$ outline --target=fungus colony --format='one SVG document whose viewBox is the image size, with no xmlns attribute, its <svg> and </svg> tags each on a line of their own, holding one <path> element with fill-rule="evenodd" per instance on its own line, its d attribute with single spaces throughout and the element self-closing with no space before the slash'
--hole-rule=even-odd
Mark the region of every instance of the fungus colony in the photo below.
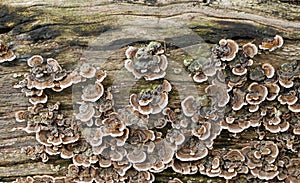
<svg viewBox="0 0 300 183">
<path fill-rule="evenodd" d="M 79 70 L 65 71 L 56 60 L 49 58 L 45 60 L 41 56 L 35 55 L 28 59 L 28 65 L 31 69 L 15 87 L 22 89 L 32 106 L 28 110 L 16 112 L 16 122 L 26 122 L 25 132 L 35 133 L 40 146 L 24 148 L 24 152 L 34 158 L 38 158 L 47 163 L 48 156 L 55 155 L 72 161 L 65 177 L 37 176 L 18 179 L 14 182 L 37 182 L 41 181 L 54 182 L 153 182 L 155 178 L 153 173 L 158 173 L 170 168 L 176 173 L 185 174 L 194 174 L 198 173 L 212 177 L 223 177 L 229 182 L 233 182 L 247 174 L 246 181 L 253 181 L 257 179 L 274 182 L 300 182 L 300 176 L 300 146 L 299 140 L 300 130 L 300 104 L 299 99 L 300 77 L 300 65 L 298 61 L 283 64 L 276 70 L 271 63 L 255 63 L 254 58 L 259 52 L 257 46 L 250 42 L 241 47 L 232 39 L 222 39 L 212 50 L 210 57 L 183 61 L 195 83 L 210 84 L 204 89 L 205 95 L 197 97 L 189 96 L 181 100 L 181 108 L 173 109 L 168 106 L 169 94 L 172 90 L 172 83 L 165 79 L 168 60 L 160 43 L 152 42 L 139 48 L 131 46 L 125 52 L 125 67 L 136 79 L 155 80 L 158 84 L 130 95 L 128 106 L 118 109 L 114 106 L 114 98 L 110 87 L 102 84 L 108 74 L 87 63 L 83 63 Z M 214 149 L 213 144 L 218 135 L 225 129 L 234 134 L 240 133 L 250 127 L 255 127 L 260 130 L 264 129 L 270 133 L 281 133 L 276 138 L 276 142 L 264 138 L 262 133 L 258 138 L 234 149 Z M 60 92 L 71 85 L 88 81 L 90 83 L 83 87 L 76 114 L 70 118 L 64 116 L 59 109 L 61 103 L 48 104 L 47 90 L 51 89 L 56 92 Z M 283 45 L 283 38 L 277 35 L 272 39 L 264 40 L 258 48 L 272 52 Z M 168 182 L 182 182 L 177 177 Z M 293 155 L 285 156 L 286 152 Z"/>
</svg>

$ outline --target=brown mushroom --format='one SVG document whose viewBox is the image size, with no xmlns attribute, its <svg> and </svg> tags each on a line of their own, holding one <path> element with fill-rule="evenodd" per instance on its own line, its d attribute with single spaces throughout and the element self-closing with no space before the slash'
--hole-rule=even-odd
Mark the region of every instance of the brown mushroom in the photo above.
<svg viewBox="0 0 300 183">
<path fill-rule="evenodd" d="M 58 61 L 52 58 L 48 58 L 47 61 L 47 71 L 51 73 L 57 73 L 61 71 L 62 71 L 62 69 L 58 62 L 56 62 Z M 55 79 L 59 80 L 58 78 Z M 62 77 L 61 75 L 60 77 Z"/>
<path fill-rule="evenodd" d="M 285 93 L 281 95 L 279 95 L 278 100 L 282 106 L 283 105 L 287 104 L 289 105 L 293 105 L 298 101 L 298 97 L 296 95 L 296 91 L 292 90 L 287 93 Z"/>
<path fill-rule="evenodd" d="M 39 55 L 35 55 L 33 56 L 27 60 L 27 62 L 28 66 L 33 67 L 41 66 L 43 62 L 43 57 Z"/>
<path fill-rule="evenodd" d="M 18 111 L 16 112 L 15 113 L 15 118 L 17 122 L 25 122 L 27 117 L 31 114 L 27 111 Z"/>
<path fill-rule="evenodd" d="M 228 102 L 229 102 L 230 98 L 230 97 L 227 91 L 227 85 L 218 81 L 215 78 L 212 82 L 212 84 L 205 88 L 205 92 L 210 96 L 211 96 L 215 104 L 217 104 L 218 107 L 225 107 Z"/>
<path fill-rule="evenodd" d="M 257 56 L 258 50 L 258 49 L 256 45 L 251 43 L 246 43 L 248 44 L 243 45 L 243 53 L 247 56 L 251 58 L 253 58 L 256 54 Z"/>
<path fill-rule="evenodd" d="M 102 122 L 103 126 L 100 127 L 104 135 L 109 135 L 113 137 L 119 137 L 123 135 L 124 134 L 124 130 L 126 126 L 125 126 L 124 122 L 120 120 L 117 113 L 113 112 L 109 114 L 108 118 L 105 118 Z"/>
<path fill-rule="evenodd" d="M 138 48 L 131 46 L 129 46 L 127 50 L 126 48 L 125 55 L 127 59 L 133 59 L 135 55 L 138 50 Z"/>
<path fill-rule="evenodd" d="M 82 103 L 79 108 L 79 113 L 77 113 L 75 117 L 83 122 L 87 122 L 90 121 L 95 113 L 95 110 L 92 104 L 90 103 L 86 104 L 88 103 Z"/>
<path fill-rule="evenodd" d="M 208 155 L 208 149 L 203 145 L 197 143 L 198 140 L 194 139 L 196 138 L 190 138 L 189 141 L 184 144 L 184 146 L 175 153 L 177 159 L 181 160 L 182 161 L 195 161 L 203 158 Z"/>
<path fill-rule="evenodd" d="M 266 50 L 273 51 L 278 48 L 282 47 L 282 46 L 284 42 L 282 37 L 278 35 L 274 35 L 276 36 L 272 39 L 267 39 L 263 40 L 261 45 L 259 45 L 259 48 L 263 50 Z"/>
<path fill-rule="evenodd" d="M 139 79 L 139 78 L 143 77 L 147 80 L 155 80 L 164 77 L 166 73 L 165 71 L 167 68 L 168 64 L 167 57 L 160 53 L 164 53 L 160 50 L 160 51 L 156 50 L 158 46 L 151 46 L 153 45 L 157 45 L 161 44 L 156 42 L 154 43 L 150 42 L 148 46 L 139 48 L 139 49 L 134 47 L 130 47 L 126 50 L 125 54 L 127 58 L 125 61 L 125 68 L 135 76 L 135 78 Z"/>
<path fill-rule="evenodd" d="M 185 115 L 188 117 L 190 117 L 194 115 L 197 111 L 197 109 L 198 107 L 194 97 L 192 96 L 190 96 L 186 98 L 181 102 L 181 107 L 184 114 Z"/>
<path fill-rule="evenodd" d="M 297 113 L 300 112 L 300 104 L 298 103 L 296 103 L 292 105 L 288 105 L 288 109 L 293 112 Z"/>
<path fill-rule="evenodd" d="M 246 74 L 247 72 L 247 68 L 242 66 L 242 65 L 239 64 L 237 65 L 236 66 L 232 68 L 232 72 L 234 75 L 241 76 Z"/>
<path fill-rule="evenodd" d="M 266 87 L 255 82 L 254 82 L 250 84 L 248 88 L 248 94 L 246 94 L 246 100 L 248 103 L 249 104 L 253 105 L 257 105 L 263 102 L 266 98 L 268 94 L 268 92 L 267 87 Z"/>
<path fill-rule="evenodd" d="M 48 96 L 44 93 L 40 96 L 33 96 L 29 98 L 29 102 L 34 105 L 36 105 L 40 103 L 46 103 L 48 99 Z"/>
<path fill-rule="evenodd" d="M 166 80 L 164 80 L 162 84 L 159 85 L 153 89 L 144 90 L 139 94 L 131 94 L 130 99 L 130 103 L 133 108 L 143 115 L 154 114 L 160 113 L 167 105 L 168 103 L 168 92 L 171 91 L 171 87 L 170 83 Z"/>
<path fill-rule="evenodd" d="M 128 153 L 126 157 L 127 157 L 129 162 L 134 163 L 141 163 L 145 161 L 146 159 L 146 153 L 143 151 L 137 148 L 136 147 L 133 151 L 129 152 Z"/>
<path fill-rule="evenodd" d="M 83 63 L 80 68 L 80 72 L 79 73 L 82 77 L 87 78 L 93 78 L 95 76 L 96 72 L 96 68 L 92 67 L 94 66 L 89 66 L 91 65 L 87 63 Z"/>
<path fill-rule="evenodd" d="M 184 175 L 189 174 L 196 174 L 198 172 L 198 168 L 196 163 L 192 163 L 191 161 L 181 161 L 177 159 L 175 159 L 173 160 L 171 165 L 173 170 L 177 173 L 184 174 Z"/>
<path fill-rule="evenodd" d="M 95 102 L 100 99 L 100 98 L 104 93 L 104 89 L 103 85 L 99 82 L 95 82 L 95 84 L 94 85 L 90 84 L 84 87 L 83 91 L 82 89 L 82 93 L 81 97 L 83 101 L 91 102 Z"/>
<path fill-rule="evenodd" d="M 278 95 L 280 91 L 280 87 L 275 83 L 265 83 L 264 86 L 266 86 L 268 90 L 268 94 L 266 98 L 269 102 L 270 101 L 275 100 Z"/>
<path fill-rule="evenodd" d="M 267 78 L 272 78 L 275 74 L 275 68 L 269 63 L 264 63 L 262 66 L 263 71 L 264 69 L 264 74 L 265 74 Z"/>
<path fill-rule="evenodd" d="M 236 111 L 240 110 L 243 106 L 247 104 L 245 101 L 245 95 L 246 93 L 241 90 L 242 89 L 236 88 L 234 89 L 233 90 L 232 106 L 232 108 L 235 112 Z"/>
<path fill-rule="evenodd" d="M 219 41 L 219 45 L 223 47 L 226 47 L 226 52 L 224 52 L 222 57 L 221 58 L 222 61 L 230 61 L 234 59 L 237 53 L 239 48 L 238 44 L 234 41 L 230 39 L 222 39 Z"/>
</svg>

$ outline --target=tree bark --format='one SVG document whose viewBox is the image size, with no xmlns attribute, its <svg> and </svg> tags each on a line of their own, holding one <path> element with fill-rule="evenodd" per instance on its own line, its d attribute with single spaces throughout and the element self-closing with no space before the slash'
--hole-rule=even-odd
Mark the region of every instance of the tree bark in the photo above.
<svg viewBox="0 0 300 183">
<path fill-rule="evenodd" d="M 127 46 L 137 42 L 141 43 L 153 40 L 164 42 L 171 61 L 168 70 L 168 77 L 172 82 L 182 86 L 182 92 L 188 87 L 195 87 L 199 93 L 203 93 L 204 86 L 200 85 L 190 86 L 188 82 L 179 75 L 174 74 L 173 68 L 182 66 L 183 59 L 188 57 L 185 53 L 191 53 L 192 57 L 205 56 L 210 52 L 210 47 L 217 43 L 221 38 L 230 38 L 235 40 L 241 45 L 250 41 L 258 42 L 267 37 L 272 37 L 276 34 L 281 35 L 285 41 L 283 48 L 271 53 L 263 53 L 255 57 L 255 63 L 271 63 L 276 67 L 285 62 L 299 60 L 300 56 L 300 9 L 298 5 L 274 1 L 249 0 L 243 1 L 235 0 L 231 1 L 225 0 L 212 1 L 208 6 L 201 2 L 185 0 L 130 1 L 88 0 L 69 1 L 19 0 L 4 0 L 0 6 L 0 40 L 10 44 L 17 57 L 14 61 L 2 63 L 0 67 L 0 82 L 1 86 L 0 95 L 0 182 L 8 182 L 14 180 L 18 177 L 46 174 L 56 176 L 65 175 L 67 166 L 72 162 L 52 156 L 47 163 L 42 163 L 37 160 L 32 160 L 21 151 L 22 147 L 37 144 L 34 136 L 19 129 L 26 124 L 16 122 L 14 116 L 15 111 L 24 110 L 30 105 L 27 99 L 19 90 L 12 87 L 21 78 L 14 78 L 13 74 L 23 74 L 28 72 L 29 68 L 26 63 L 26 59 L 36 54 L 49 58 L 55 58 L 66 70 L 75 69 L 80 59 L 88 59 L 94 64 L 108 71 L 108 77 L 107 84 L 114 84 L 115 99 L 120 107 L 128 104 L 128 98 L 121 94 L 127 91 L 122 86 L 122 82 L 127 82 L 128 78 L 122 78 L 127 72 L 124 68 L 125 51 Z M 221 135 L 215 140 L 214 147 L 219 148 L 234 149 L 238 143 L 245 143 L 258 136 L 253 128 L 236 135 L 240 138 L 233 138 L 227 130 L 223 130 Z M 210 180 L 214 182 L 225 182 L 220 178 L 211 178 L 198 174 L 190 176 L 179 175 L 170 170 L 155 175 L 158 182 L 167 182 L 170 177 L 177 177 L 186 182 L 204 182 Z M 72 89 L 70 88 L 63 91 L 63 95 L 49 92 L 50 102 L 60 101 L 62 105 L 62 112 L 69 116 L 73 114 Z M 171 94 L 174 100 L 169 105 L 173 107 L 180 107 L 180 97 Z M 197 52 L 198 47 L 202 46 L 201 52 Z M 275 139 L 274 135 L 270 134 L 270 139 Z M 224 144 L 228 142 L 227 138 L 231 138 L 230 143 Z M 182 93 L 183 97 L 189 94 Z"/>
</svg>

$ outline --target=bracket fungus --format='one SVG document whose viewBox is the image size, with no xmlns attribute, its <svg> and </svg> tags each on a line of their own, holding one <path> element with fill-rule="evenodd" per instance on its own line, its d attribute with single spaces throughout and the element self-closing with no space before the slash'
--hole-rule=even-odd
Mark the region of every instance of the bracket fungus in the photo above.
<svg viewBox="0 0 300 183">
<path fill-rule="evenodd" d="M 211 96 L 213 103 L 217 105 L 215 106 L 221 107 L 225 107 L 228 102 L 230 101 L 230 97 L 227 91 L 227 87 L 225 83 L 222 83 L 215 79 L 215 80 L 212 81 L 212 85 L 209 85 L 209 86 L 205 88 L 205 92 L 209 95 L 207 96 Z"/>
<path fill-rule="evenodd" d="M 273 51 L 278 48 L 282 47 L 282 46 L 284 42 L 283 38 L 281 36 L 277 35 L 274 35 L 276 36 L 272 39 L 264 39 L 259 47 L 260 49 L 265 50 Z"/>
<path fill-rule="evenodd" d="M 139 79 L 143 77 L 147 80 L 154 80 L 162 78 L 166 75 L 166 70 L 168 65 L 168 61 L 166 56 L 162 53 L 164 52 L 162 48 L 161 43 L 157 42 L 151 42 L 145 47 L 138 48 L 129 46 L 125 53 L 127 59 L 125 61 L 125 68 L 130 72 L 132 72 L 135 77 L 135 78 Z"/>
<path fill-rule="evenodd" d="M 85 62 L 77 69 L 68 72 L 62 68 L 57 60 L 50 58 L 44 60 L 43 56 L 35 55 L 26 61 L 31 71 L 24 75 L 24 79 L 15 85 L 28 97 L 31 106 L 24 110 L 14 113 L 17 123 L 25 123 L 24 131 L 34 134 L 40 146 L 25 148 L 24 152 L 34 159 L 39 159 L 46 163 L 51 155 L 72 161 L 64 177 L 36 176 L 17 179 L 15 182 L 144 182 L 155 182 L 154 173 L 162 172 L 169 168 L 179 174 L 201 174 L 210 177 L 221 177 L 230 182 L 245 178 L 248 180 L 276 182 L 299 182 L 299 166 L 300 146 L 299 141 L 300 127 L 299 80 L 300 66 L 298 61 L 286 63 L 278 67 L 269 63 L 261 62 L 255 57 L 258 53 L 257 46 L 252 43 L 244 44 L 241 49 L 236 42 L 230 39 L 222 39 L 211 51 L 209 58 L 202 57 L 191 60 L 185 58 L 184 63 L 197 85 L 205 81 L 201 96 L 169 97 L 172 87 L 171 83 L 165 79 L 168 62 L 162 44 L 154 41 L 145 46 L 137 47 L 129 46 L 125 52 L 125 68 L 138 79 L 143 78 L 157 84 L 128 96 L 129 102 L 123 107 L 115 106 L 114 86 L 110 86 L 110 80 L 103 82 L 111 74 Z M 58 93 L 78 82 L 85 84 L 75 104 L 77 108 L 72 117 L 66 117 L 60 110 L 60 103 L 51 103 L 52 97 L 46 96 L 48 88 Z M 272 51 L 282 46 L 283 41 L 280 36 L 276 36 L 271 40 L 263 41 L 259 48 Z M 234 149 L 220 147 L 220 141 L 214 145 L 215 140 L 221 133 L 223 129 L 227 129 L 230 145 L 234 144 Z M 242 137 L 250 139 L 243 143 L 236 143 L 246 129 L 253 133 L 253 129 L 264 134 L 257 137 L 254 135 Z M 168 102 L 176 98 L 179 106 Z M 175 178 L 168 182 L 182 182 Z M 286 154 L 291 154 L 292 158 L 284 158 Z"/>
<path fill-rule="evenodd" d="M 160 112 L 167 106 L 168 102 L 168 94 L 171 90 L 172 88 L 170 83 L 166 80 L 164 80 L 162 84 L 159 85 L 152 90 L 149 90 L 143 91 L 139 94 L 134 94 L 130 95 L 130 103 L 131 105 L 134 109 L 139 111 L 140 113 L 145 115 L 150 114 L 156 114 Z"/>
<path fill-rule="evenodd" d="M 222 61 L 230 61 L 234 59 L 238 51 L 239 47 L 237 43 L 233 40 L 229 39 L 221 39 L 219 42 L 219 46 L 214 47 L 213 49 L 213 53 L 217 53 L 215 54 L 218 55 Z"/>
</svg>

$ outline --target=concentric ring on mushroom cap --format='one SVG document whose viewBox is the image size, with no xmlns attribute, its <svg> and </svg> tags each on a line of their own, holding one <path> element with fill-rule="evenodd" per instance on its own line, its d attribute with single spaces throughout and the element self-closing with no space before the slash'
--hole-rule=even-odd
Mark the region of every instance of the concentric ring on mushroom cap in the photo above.
<svg viewBox="0 0 300 183">
<path fill-rule="evenodd" d="M 31 57 L 27 60 L 27 62 L 28 66 L 33 67 L 40 66 L 43 62 L 43 57 L 39 55 L 35 55 Z"/>
<path fill-rule="evenodd" d="M 90 84 L 84 87 L 83 91 L 83 95 L 82 93 L 81 97 L 83 101 L 94 102 L 98 100 L 104 93 L 104 89 L 103 85 L 99 82 L 95 82 L 95 84 L 93 85 Z"/>
<path fill-rule="evenodd" d="M 258 51 L 258 49 L 256 45 L 251 43 L 246 43 L 248 44 L 243 45 L 243 53 L 249 57 L 252 58 L 256 55 L 257 55 Z"/>
<path fill-rule="evenodd" d="M 278 48 L 282 47 L 282 46 L 284 42 L 283 38 L 281 36 L 277 35 L 274 35 L 276 36 L 272 39 L 267 39 L 263 40 L 261 45 L 259 45 L 259 48 L 265 50 L 273 51 Z"/>
<path fill-rule="evenodd" d="M 230 61 L 234 59 L 238 51 L 239 47 L 237 43 L 233 40 L 229 39 L 221 39 L 219 42 L 220 46 L 225 47 L 227 47 L 229 49 L 227 54 L 223 55 L 223 57 L 221 57 L 221 60 L 224 61 Z"/>
</svg>

